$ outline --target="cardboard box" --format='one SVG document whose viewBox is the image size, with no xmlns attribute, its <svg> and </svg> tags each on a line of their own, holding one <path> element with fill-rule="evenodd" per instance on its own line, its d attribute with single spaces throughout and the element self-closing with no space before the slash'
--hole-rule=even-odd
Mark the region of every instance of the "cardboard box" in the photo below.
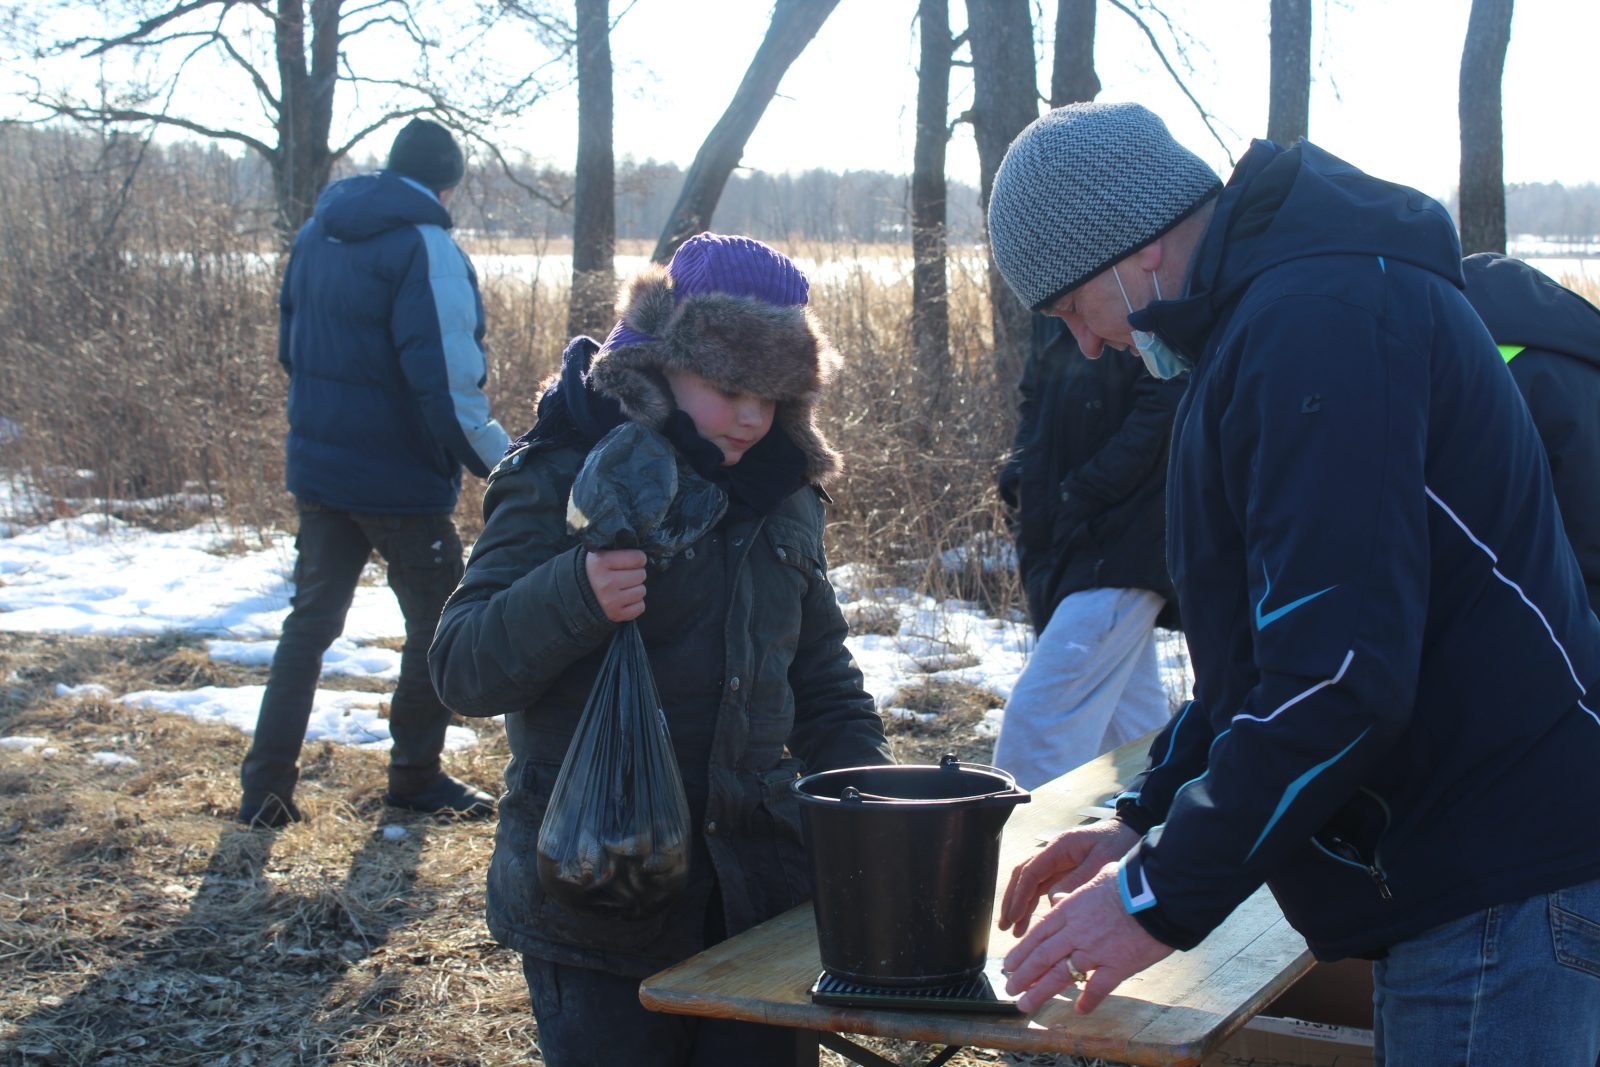
<svg viewBox="0 0 1600 1067">
<path fill-rule="evenodd" d="M 1372 1067 L 1374 1061 L 1371 1025 L 1372 993 L 1370 962 L 1348 959 L 1335 964 L 1319 964 L 1203 1060 L 1203 1067 Z"/>
</svg>

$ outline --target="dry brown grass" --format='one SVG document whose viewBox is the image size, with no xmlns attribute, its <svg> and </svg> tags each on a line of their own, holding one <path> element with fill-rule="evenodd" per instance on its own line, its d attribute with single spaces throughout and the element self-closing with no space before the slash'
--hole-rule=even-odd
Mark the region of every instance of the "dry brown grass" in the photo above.
<svg viewBox="0 0 1600 1067">
<path fill-rule="evenodd" d="M 192 637 L 110 639 L 0 633 L 0 736 L 41 735 L 54 751 L 0 749 L 0 1065 L 309 1065 L 514 1064 L 538 1060 L 518 960 L 489 941 L 482 919 L 483 885 L 494 827 L 401 816 L 381 805 L 382 756 L 321 742 L 307 746 L 298 798 L 314 821 L 277 834 L 244 831 L 231 820 L 245 739 L 230 729 L 55 689 L 98 682 L 110 691 L 261 683 L 264 671 L 212 663 Z M 0 416 L 21 427 L 14 439 L 0 422 L 0 474 L 15 489 L 16 519 L 50 519 L 88 506 L 168 529 L 202 520 L 220 522 L 246 545 L 293 522 L 281 475 L 284 381 L 276 360 L 276 269 L 224 168 L 150 174 L 136 166 L 137 143 L 13 139 L 0 135 Z M 910 282 L 864 267 L 885 248 L 784 247 L 819 268 L 812 302 L 845 362 L 823 412 L 827 434 L 846 456 L 847 472 L 831 492 L 829 555 L 925 593 L 978 599 L 998 611 L 1018 602 L 1013 575 L 984 559 L 1003 532 L 992 479 L 1013 427 L 1014 382 L 991 366 L 982 272 L 952 267 L 951 371 L 933 376 L 910 355 Z M 538 385 L 555 367 L 566 339 L 566 279 L 538 287 L 501 280 L 485 284 L 494 411 L 514 435 L 531 424 Z M 972 733 L 983 703 L 975 693 L 932 686 L 905 699 L 933 718 L 889 725 L 902 762 L 934 762 L 944 750 L 985 759 L 991 744 Z M 492 789 L 508 756 L 500 729 L 479 722 L 480 745 L 450 758 L 452 771 Z M 469 542 L 479 530 L 482 482 L 468 477 L 456 519 Z M 998 1063 L 994 1054 L 968 1050 L 951 1064 Z M 875 1043 L 883 1054 L 910 1062 L 910 1045 Z M 528 249 L 473 244 L 476 255 Z M 135 763 L 93 762 L 99 752 L 127 756 Z"/>
<path fill-rule="evenodd" d="M 179 176 L 138 173 L 113 143 L 96 156 L 84 141 L 9 143 L 0 129 L 0 161 L 14 164 L 0 176 L 0 415 L 21 429 L 13 439 L 0 427 L 0 463 L 33 518 L 55 517 L 93 503 L 136 521 L 174 526 L 212 517 L 250 537 L 293 525 L 292 502 L 282 486 L 285 378 L 277 361 L 277 261 L 245 227 L 223 175 L 185 170 L 181 213 L 150 188 Z M 991 363 L 985 276 L 968 249 L 952 258 L 950 364 L 937 370 L 919 366 L 911 351 L 911 290 L 904 247 L 792 245 L 776 242 L 814 268 L 812 305 L 844 360 L 821 408 L 824 430 L 846 458 L 846 472 L 832 488 L 828 550 L 833 561 L 870 564 L 897 582 L 939 596 L 958 595 L 1004 610 L 1018 601 L 1009 569 L 985 569 L 982 549 L 1005 536 L 993 480 L 1014 428 L 1015 376 Z M 514 436 L 531 426 L 540 384 L 555 370 L 566 341 L 568 278 L 528 280 L 486 270 L 483 293 L 490 328 L 488 392 L 498 418 Z M 481 480 L 467 477 L 456 517 L 467 540 L 480 530 Z M 527 253 L 522 244 L 473 243 L 478 255 Z"/>
<path fill-rule="evenodd" d="M 98 681 L 116 692 L 166 682 L 194 684 L 195 650 L 178 638 L 119 640 L 3 635 L 0 647 L 8 687 L 0 713 L 0 736 L 47 737 L 50 751 L 0 750 L 0 963 L 0 1061 L 9 1064 L 505 1064 L 528 1061 L 533 1029 L 515 959 L 490 941 L 482 923 L 483 876 L 492 842 L 492 825 L 408 817 L 382 806 L 383 756 L 325 742 L 308 745 L 299 795 L 314 822 L 277 833 L 244 830 L 231 820 L 245 740 L 234 730 L 88 696 L 53 697 L 56 685 Z M 506 756 L 502 733 L 481 723 L 482 745 L 450 759 L 454 772 L 492 788 Z M 93 762 L 103 752 L 132 758 L 126 766 Z M 261 679 L 231 667 L 223 685 Z M 407 831 L 392 841 L 382 831 L 390 825 Z"/>
<path fill-rule="evenodd" d="M 262 670 L 211 662 L 191 637 L 96 638 L 0 633 L 0 737 L 45 737 L 50 751 L 0 747 L 0 1019 L 0 1063 L 7 1067 L 101 1065 L 184 1067 L 505 1065 L 540 1062 L 518 958 L 489 939 L 482 916 L 493 823 L 439 821 L 389 810 L 381 802 L 384 756 L 326 742 L 308 744 L 298 796 L 312 821 L 277 833 L 245 830 L 230 818 L 237 802 L 237 767 L 247 742 L 237 731 L 92 695 L 57 696 L 57 687 L 100 683 L 113 694 L 147 688 L 260 683 Z M 905 699 L 934 720 L 889 728 L 903 762 L 933 762 L 946 749 L 976 759 L 991 745 L 971 732 L 991 698 L 962 687 L 932 684 Z M 508 757 L 503 732 L 493 721 L 475 721 L 480 745 L 446 757 L 451 771 L 492 790 Z M 900 1063 L 923 1062 L 929 1050 L 904 1042 L 870 1041 L 869 1046 Z M 1005 1062 L 998 1052 L 968 1049 L 948 1062 L 959 1067 Z M 105 752 L 137 761 L 121 765 L 94 761 Z M 825 1051 L 824 1067 L 842 1067 L 844 1060 Z"/>
</svg>

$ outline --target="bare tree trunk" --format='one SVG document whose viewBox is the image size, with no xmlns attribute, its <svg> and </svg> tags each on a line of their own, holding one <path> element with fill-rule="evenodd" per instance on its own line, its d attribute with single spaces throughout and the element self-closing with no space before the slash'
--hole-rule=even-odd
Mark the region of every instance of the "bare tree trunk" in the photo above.
<svg viewBox="0 0 1600 1067">
<path fill-rule="evenodd" d="M 916 134 L 911 185 L 913 272 L 913 350 L 917 366 L 938 391 L 948 379 L 950 367 L 947 268 L 946 151 L 950 68 L 953 46 L 949 26 L 948 0 L 920 0 L 918 15 L 920 46 Z"/>
<path fill-rule="evenodd" d="M 1503 160 L 1502 82 L 1505 58 L 1509 42 L 1514 0 L 1473 0 L 1463 51 L 1459 82 L 1459 115 L 1461 138 L 1459 187 L 1460 236 L 1464 255 L 1479 252 L 1506 252 L 1506 229 Z"/>
<path fill-rule="evenodd" d="M 1270 0 L 1270 79 L 1267 139 L 1283 146 L 1290 146 L 1308 135 L 1310 86 L 1312 17 L 1310 0 Z"/>
<path fill-rule="evenodd" d="M 329 151 L 332 111 L 342 36 L 339 29 L 341 0 L 312 0 L 310 64 L 307 68 L 306 13 L 304 0 L 277 0 L 275 54 L 283 100 L 277 114 L 277 146 L 265 154 L 272 172 L 278 213 L 275 228 L 286 245 L 312 213 L 317 196 L 328 181 L 335 156 Z"/>
<path fill-rule="evenodd" d="M 616 292 L 615 255 L 615 178 L 613 136 L 613 69 L 609 43 L 609 0 L 576 0 L 576 22 L 578 98 L 578 141 L 574 193 L 574 228 L 571 293 L 567 326 L 567 335 L 592 334 L 602 338 L 612 325 Z"/>
<path fill-rule="evenodd" d="M 1049 104 L 1053 109 L 1069 103 L 1093 101 L 1102 87 L 1094 68 L 1094 51 L 1096 0 L 1058 0 L 1054 54 Z"/>
<path fill-rule="evenodd" d="M 996 172 L 1010 143 L 1039 113 L 1029 0 L 966 0 L 974 77 L 973 124 L 980 165 L 980 202 L 985 213 Z M 1019 377 L 1031 334 L 1030 311 L 1010 292 L 991 257 L 989 268 L 990 301 L 994 327 L 994 363 L 1001 380 L 1014 380 Z"/>
<path fill-rule="evenodd" d="M 665 264 L 684 241 L 707 228 L 728 178 L 738 164 L 748 140 L 793 61 L 802 53 L 840 0 L 777 0 L 767 33 L 726 111 L 702 144 L 685 177 L 684 187 L 652 254 L 652 261 Z"/>
<path fill-rule="evenodd" d="M 547 95 L 551 79 L 540 62 L 502 76 L 451 61 L 509 20 L 529 19 L 541 27 L 540 42 L 566 59 L 567 41 L 546 0 L 496 0 L 463 19 L 463 40 L 448 45 L 424 37 L 417 19 L 428 0 L 111 0 L 63 0 L 43 6 L 33 0 L 0 0 L 0 19 L 11 33 L 0 34 L 0 55 L 10 67 L 40 63 L 41 69 L 116 56 L 129 61 L 99 68 L 128 71 L 101 84 L 98 102 L 86 102 L 70 84 L 77 79 L 36 78 L 19 95 L 28 108 L 96 128 L 161 127 L 205 140 L 231 143 L 257 155 L 269 167 L 275 203 L 272 224 L 281 243 L 287 245 L 311 214 L 336 162 L 385 125 L 427 113 L 506 161 L 484 131 L 489 125 L 520 114 Z M 341 81 L 357 87 L 381 86 L 359 117 L 334 102 Z M 260 110 L 260 121 L 212 114 L 217 98 Z M 65 17 L 59 27 L 18 14 L 34 7 L 58 9 Z M 336 125 L 343 127 L 343 144 L 330 143 Z M 91 24 L 117 27 L 84 35 Z M 548 203 L 554 199 L 530 187 L 529 192 Z M 72 17 L 94 9 L 96 20 Z"/>
</svg>

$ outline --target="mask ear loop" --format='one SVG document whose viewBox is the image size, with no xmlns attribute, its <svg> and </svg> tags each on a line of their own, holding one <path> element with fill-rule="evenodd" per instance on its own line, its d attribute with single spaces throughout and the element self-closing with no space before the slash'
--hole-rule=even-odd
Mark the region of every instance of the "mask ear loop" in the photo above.
<svg viewBox="0 0 1600 1067">
<path fill-rule="evenodd" d="M 1131 306 L 1131 302 L 1128 297 L 1124 286 L 1120 279 L 1120 274 L 1114 264 L 1111 268 L 1114 279 L 1118 283 L 1119 291 L 1124 298 L 1125 306 L 1130 316 L 1135 312 Z"/>
<path fill-rule="evenodd" d="M 1120 279 L 1120 274 L 1114 264 L 1111 268 L 1115 280 L 1124 299 L 1130 317 L 1134 312 L 1124 286 Z M 1164 300 L 1158 276 L 1156 272 L 1150 271 L 1155 291 L 1157 301 Z"/>
</svg>

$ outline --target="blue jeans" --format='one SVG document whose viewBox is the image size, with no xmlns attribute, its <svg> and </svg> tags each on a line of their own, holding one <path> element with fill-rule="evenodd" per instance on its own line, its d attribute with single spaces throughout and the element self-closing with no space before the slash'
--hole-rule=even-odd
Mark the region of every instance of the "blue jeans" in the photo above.
<svg viewBox="0 0 1600 1067">
<path fill-rule="evenodd" d="M 409 773 L 415 787 L 437 772 L 451 713 L 437 698 L 428 672 L 427 653 L 443 606 L 463 575 L 462 546 L 450 514 L 376 514 L 345 512 L 300 500 L 291 604 L 270 669 L 252 743 L 241 768 L 241 783 L 247 800 L 269 794 L 290 798 L 298 778 L 298 759 L 308 725 L 325 651 L 341 633 L 362 572 L 374 550 L 386 561 L 388 583 L 401 608 L 406 631 L 397 683 L 390 704 L 391 778 Z"/>
<path fill-rule="evenodd" d="M 1600 1059 L 1600 880 L 1487 909 L 1441 926 L 1392 947 L 1387 957 L 1374 963 L 1376 1063 L 1389 1067 L 1502 1067 L 1594 1067 Z"/>
</svg>

